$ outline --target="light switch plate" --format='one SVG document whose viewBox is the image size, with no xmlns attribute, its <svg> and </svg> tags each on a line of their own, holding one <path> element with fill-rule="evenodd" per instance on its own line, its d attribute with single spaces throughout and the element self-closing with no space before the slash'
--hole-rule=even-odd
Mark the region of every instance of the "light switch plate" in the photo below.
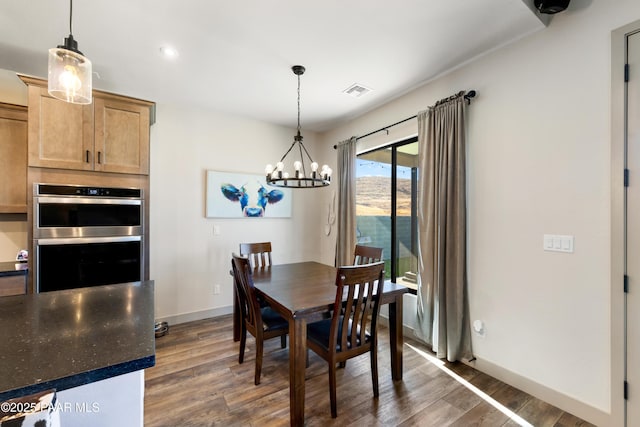
<svg viewBox="0 0 640 427">
<path fill-rule="evenodd" d="M 570 235 L 557 235 L 545 234 L 543 237 L 543 249 L 546 251 L 558 252 L 573 253 L 574 251 L 574 245 L 575 237 Z"/>
</svg>

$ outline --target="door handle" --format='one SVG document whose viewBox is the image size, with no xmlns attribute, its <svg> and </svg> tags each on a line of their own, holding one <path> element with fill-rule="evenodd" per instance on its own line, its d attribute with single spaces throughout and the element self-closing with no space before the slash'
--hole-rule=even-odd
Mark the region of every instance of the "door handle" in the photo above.
<svg viewBox="0 0 640 427">
<path fill-rule="evenodd" d="M 86 150 L 86 163 L 89 163 L 90 162 L 89 158 L 90 154 L 90 151 L 88 150 Z"/>
<path fill-rule="evenodd" d="M 98 156 L 98 160 L 97 163 L 100 164 L 101 164 L 101 151 L 99 151 L 97 152 Z"/>
</svg>

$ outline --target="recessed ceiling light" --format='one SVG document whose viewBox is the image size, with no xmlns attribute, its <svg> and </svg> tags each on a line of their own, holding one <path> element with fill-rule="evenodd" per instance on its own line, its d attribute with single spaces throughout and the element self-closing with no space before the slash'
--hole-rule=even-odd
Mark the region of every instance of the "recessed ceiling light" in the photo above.
<svg viewBox="0 0 640 427">
<path fill-rule="evenodd" d="M 351 96 L 355 98 L 358 98 L 372 91 L 372 89 L 360 84 L 355 83 L 343 91 L 343 93 L 344 93 Z"/>
<path fill-rule="evenodd" d="M 160 47 L 160 51 L 163 56 L 167 58 L 172 59 L 176 58 L 179 54 L 177 50 L 171 47 L 167 46 L 162 46 L 164 47 Z"/>
</svg>

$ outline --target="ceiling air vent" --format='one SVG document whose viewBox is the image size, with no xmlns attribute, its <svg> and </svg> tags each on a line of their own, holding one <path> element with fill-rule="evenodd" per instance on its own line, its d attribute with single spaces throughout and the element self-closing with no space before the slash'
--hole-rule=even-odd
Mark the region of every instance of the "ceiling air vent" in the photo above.
<svg viewBox="0 0 640 427">
<path fill-rule="evenodd" d="M 362 85 L 356 83 L 352 85 L 348 88 L 342 91 L 344 93 L 351 96 L 355 98 L 358 98 L 372 91 L 373 90 Z"/>
</svg>

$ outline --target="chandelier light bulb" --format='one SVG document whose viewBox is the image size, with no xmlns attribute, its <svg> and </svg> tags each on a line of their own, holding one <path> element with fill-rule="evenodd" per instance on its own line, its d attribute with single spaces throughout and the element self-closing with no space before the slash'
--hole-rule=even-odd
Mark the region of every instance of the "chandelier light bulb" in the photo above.
<svg viewBox="0 0 640 427">
<path fill-rule="evenodd" d="M 299 161 L 295 161 L 294 164 L 294 168 L 296 171 L 300 171 L 301 167 L 302 167 L 302 163 Z"/>
<path fill-rule="evenodd" d="M 278 162 L 277 164 L 276 162 L 276 167 L 277 171 L 283 171 L 284 167 L 284 163 L 282 162 Z"/>
<path fill-rule="evenodd" d="M 268 177 L 274 170 L 273 166 L 272 164 L 268 164 L 265 168 L 265 172 Z"/>
<path fill-rule="evenodd" d="M 316 162 L 312 162 L 310 166 L 311 166 L 311 170 L 314 172 L 317 172 L 318 167 L 318 163 Z"/>
<path fill-rule="evenodd" d="M 66 89 L 67 93 L 75 93 L 81 88 L 82 84 L 78 76 L 76 68 L 69 65 L 65 65 L 63 73 L 59 77 L 59 82 L 62 87 Z"/>
</svg>

